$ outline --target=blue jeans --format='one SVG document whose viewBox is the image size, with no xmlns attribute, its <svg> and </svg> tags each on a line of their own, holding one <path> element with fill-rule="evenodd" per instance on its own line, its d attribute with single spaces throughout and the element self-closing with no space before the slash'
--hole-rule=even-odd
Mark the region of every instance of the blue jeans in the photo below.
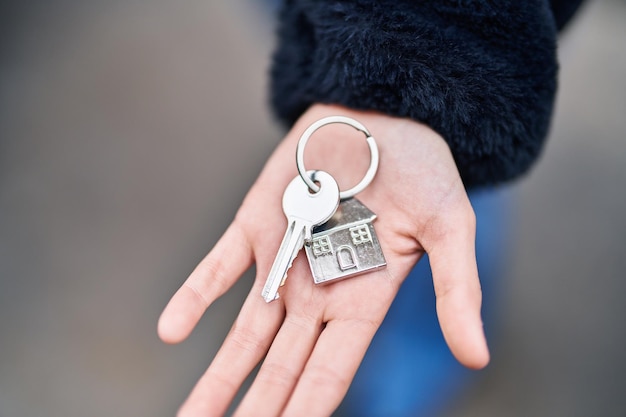
<svg viewBox="0 0 626 417">
<path fill-rule="evenodd" d="M 407 278 L 372 343 L 349 391 L 337 415 L 349 417 L 416 417 L 437 415 L 456 399 L 461 390 L 477 377 L 477 373 L 466 369 L 455 360 L 444 341 L 436 316 L 435 299 L 429 264 L 427 258 L 420 261 Z M 477 219 L 476 250 L 483 294 L 483 318 L 488 337 L 493 318 L 499 278 L 504 267 L 508 234 L 510 194 L 508 190 L 483 190 L 469 194 Z"/>
</svg>

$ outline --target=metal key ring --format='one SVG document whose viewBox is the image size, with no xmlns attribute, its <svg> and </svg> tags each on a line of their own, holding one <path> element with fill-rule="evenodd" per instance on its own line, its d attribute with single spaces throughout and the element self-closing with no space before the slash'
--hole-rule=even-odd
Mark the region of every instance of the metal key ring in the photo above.
<svg viewBox="0 0 626 417">
<path fill-rule="evenodd" d="M 351 118 L 343 116 L 330 116 L 318 120 L 307 128 L 299 140 L 296 151 L 296 162 L 298 171 L 300 176 L 310 189 L 314 192 L 318 192 L 320 188 L 307 174 L 307 170 L 304 165 L 304 149 L 307 142 L 313 133 L 320 128 L 326 125 L 335 123 L 346 124 L 365 134 L 367 143 L 370 150 L 371 158 L 370 165 L 361 181 L 353 187 L 347 190 L 340 192 L 340 199 L 343 200 L 353 197 L 367 187 L 373 179 L 377 171 L 379 163 L 379 154 L 376 142 L 366 127 L 359 122 Z"/>
</svg>

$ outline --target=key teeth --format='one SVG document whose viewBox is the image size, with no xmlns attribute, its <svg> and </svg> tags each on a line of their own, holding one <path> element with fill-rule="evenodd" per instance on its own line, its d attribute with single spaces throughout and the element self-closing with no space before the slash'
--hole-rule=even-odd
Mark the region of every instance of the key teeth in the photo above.
<svg viewBox="0 0 626 417">
<path fill-rule="evenodd" d="M 288 276 L 288 272 L 290 268 L 291 269 L 293 265 L 293 260 L 291 260 L 291 261 L 288 265 L 287 270 L 280 284 L 280 287 L 284 286 L 285 283 Z"/>
<path fill-rule="evenodd" d="M 264 295 L 264 300 L 265 298 L 266 303 L 271 303 L 271 302 L 279 299 L 280 297 L 279 293 L 277 291 L 274 298 L 269 300 L 267 295 Z M 283 286 L 284 286 L 285 283 L 288 275 L 286 272 L 279 286 L 279 288 Z M 293 266 L 293 260 L 288 264 L 287 271 Z"/>
<path fill-rule="evenodd" d="M 270 300 L 269 295 L 263 295 L 263 297 L 266 303 L 268 303 L 268 304 L 280 298 L 279 293 L 278 295 L 278 291 L 272 299 L 271 298 Z"/>
</svg>

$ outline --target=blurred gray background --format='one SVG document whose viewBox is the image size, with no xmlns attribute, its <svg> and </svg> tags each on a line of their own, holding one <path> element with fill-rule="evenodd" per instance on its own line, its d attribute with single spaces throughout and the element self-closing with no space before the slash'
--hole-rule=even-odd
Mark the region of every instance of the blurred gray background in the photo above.
<svg viewBox="0 0 626 417">
<path fill-rule="evenodd" d="M 216 303 L 189 340 L 178 346 L 165 346 L 156 337 L 156 321 L 167 300 L 226 228 L 245 193 L 283 133 L 273 122 L 266 104 L 266 74 L 273 37 L 270 9 L 251 0 L 225 2 L 145 0 L 0 2 L 0 417 L 172 416 L 218 348 L 253 278 L 248 273 L 231 293 Z M 491 364 L 467 394 L 451 401 L 450 416 L 626 416 L 625 244 L 626 228 L 626 2 L 590 1 L 566 33 L 561 42 L 562 73 L 558 107 L 549 144 L 532 174 L 514 186 L 516 229 L 510 266 L 505 281 Z"/>
</svg>

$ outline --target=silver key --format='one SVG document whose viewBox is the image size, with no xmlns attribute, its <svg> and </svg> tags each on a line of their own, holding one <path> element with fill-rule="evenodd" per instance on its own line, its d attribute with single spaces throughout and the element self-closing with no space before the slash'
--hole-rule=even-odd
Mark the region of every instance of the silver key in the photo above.
<svg viewBox="0 0 626 417">
<path fill-rule="evenodd" d="M 321 187 L 318 192 L 312 193 L 299 175 L 287 187 L 283 196 L 283 209 L 288 221 L 286 232 L 261 294 L 267 303 L 279 298 L 278 290 L 285 282 L 288 270 L 292 265 L 293 261 L 306 242 L 311 241 L 311 232 L 313 227 L 324 223 L 333 216 L 339 206 L 339 187 L 331 175 L 323 171 L 308 171 L 307 174 Z"/>
</svg>

